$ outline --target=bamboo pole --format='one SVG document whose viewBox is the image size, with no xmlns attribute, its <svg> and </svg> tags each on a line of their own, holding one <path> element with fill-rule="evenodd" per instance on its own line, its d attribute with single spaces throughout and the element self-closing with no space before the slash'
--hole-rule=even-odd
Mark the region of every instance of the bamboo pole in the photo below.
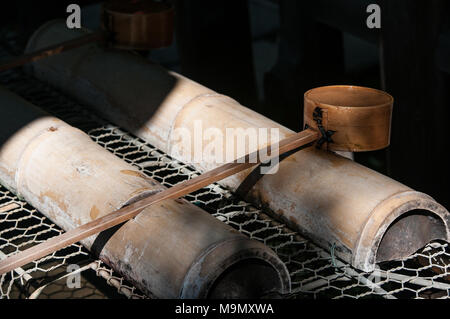
<svg viewBox="0 0 450 319">
<path fill-rule="evenodd" d="M 188 194 L 227 177 L 252 167 L 261 163 L 258 153 L 270 154 L 271 146 L 267 146 L 264 150 L 257 151 L 233 162 L 225 164 L 201 175 L 189 180 L 180 183 L 170 188 L 140 200 L 123 208 L 110 213 L 103 217 L 61 234 L 33 247 L 0 261 L 0 275 L 15 269 L 83 239 L 122 223 L 134 217 L 147 207 L 167 199 L 176 199 Z M 317 140 L 319 134 L 315 131 L 308 129 L 299 133 L 280 141 L 278 145 L 280 155 L 284 153 L 313 142 Z M 249 162 L 249 158 L 259 158 L 254 164 Z"/>
<path fill-rule="evenodd" d="M 81 243 L 94 254 L 148 295 L 160 298 L 197 298 L 234 296 L 243 297 L 257 297 L 251 289 L 257 294 L 273 289 L 289 292 L 290 281 L 287 269 L 273 251 L 263 244 L 250 239 L 187 201 L 170 199 L 184 193 L 180 185 L 167 194 L 164 187 L 92 141 L 88 135 L 64 122 L 41 111 L 11 92 L 0 88 L 0 102 L 2 115 L 0 119 L 0 182 L 24 199 L 66 231 L 61 237 L 56 237 L 42 245 L 30 249 L 40 252 L 22 260 L 23 252 L 2 261 L 2 273 L 44 255 L 39 248 L 50 247 L 49 252 L 81 239 Z M 96 232 L 117 224 L 121 226 L 96 235 Z M 225 173 L 231 173 L 240 166 L 228 165 Z M 202 186 L 208 184 L 212 178 L 201 179 Z M 143 198 L 147 198 L 143 207 L 136 202 Z M 191 188 L 199 186 L 193 182 L 188 182 Z M 85 225 L 93 225 L 98 228 L 90 228 Z M 143 208 L 152 202 L 152 206 Z"/>
</svg>

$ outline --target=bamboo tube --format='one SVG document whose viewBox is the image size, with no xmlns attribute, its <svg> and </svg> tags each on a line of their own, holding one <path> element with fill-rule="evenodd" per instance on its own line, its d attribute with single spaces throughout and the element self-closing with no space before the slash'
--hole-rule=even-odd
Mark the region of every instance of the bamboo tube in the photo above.
<svg viewBox="0 0 450 319">
<path fill-rule="evenodd" d="M 273 289 L 287 292 L 290 288 L 290 280 L 285 266 L 269 248 L 258 242 L 251 240 L 185 200 L 166 200 L 143 210 L 139 215 L 118 227 L 87 238 L 81 243 L 149 295 L 160 298 L 254 297 Z M 0 182 L 22 197 L 66 231 L 96 219 L 137 200 L 142 197 L 163 190 L 162 186 L 95 143 L 83 132 L 54 117 L 48 115 L 12 93 L 0 88 L 1 115 L 0 120 Z"/>
<path fill-rule="evenodd" d="M 367 271 L 373 270 L 376 262 L 406 257 L 433 239 L 450 240 L 450 218 L 447 210 L 430 197 L 365 167 L 329 152 L 308 148 L 285 158 L 280 162 L 278 174 L 261 176 L 249 170 L 226 179 L 220 183 L 240 193 L 250 201 L 267 208 L 277 217 L 281 219 L 325 248 L 334 250 L 334 254 L 357 268 Z M 278 128 L 280 140 L 294 133 L 286 128 L 243 106 L 233 99 L 217 93 L 174 72 L 169 72 L 134 55 L 116 51 L 107 51 L 93 45 L 88 47 L 77 49 L 33 63 L 29 69 L 35 76 L 52 84 L 78 99 L 111 121 L 125 128 L 176 158 L 192 164 L 202 171 L 207 171 L 219 165 L 208 161 L 194 161 L 192 148 L 177 142 L 175 132 L 179 129 L 195 133 L 195 122 L 200 120 L 204 129 L 213 128 L 225 133 L 227 128 Z M 52 21 L 42 26 L 30 39 L 26 50 L 30 51 L 78 36 L 84 31 L 67 30 L 62 22 Z M 249 145 L 246 151 L 251 152 L 265 145 Z"/>
</svg>

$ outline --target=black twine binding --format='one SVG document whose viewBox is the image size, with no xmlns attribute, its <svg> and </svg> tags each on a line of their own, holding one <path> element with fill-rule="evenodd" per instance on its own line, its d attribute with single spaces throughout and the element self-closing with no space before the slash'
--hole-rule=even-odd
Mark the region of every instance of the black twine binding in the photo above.
<svg viewBox="0 0 450 319">
<path fill-rule="evenodd" d="M 323 114 L 322 110 L 319 106 L 314 109 L 313 115 L 313 119 L 317 124 L 317 126 L 322 136 L 321 137 L 321 138 L 317 141 L 316 146 L 319 150 L 325 142 L 329 143 L 333 143 L 333 141 L 331 137 L 336 131 L 331 130 L 325 131 L 325 130 L 322 124 Z M 309 127 L 306 123 L 305 125 L 305 130 Z"/>
</svg>

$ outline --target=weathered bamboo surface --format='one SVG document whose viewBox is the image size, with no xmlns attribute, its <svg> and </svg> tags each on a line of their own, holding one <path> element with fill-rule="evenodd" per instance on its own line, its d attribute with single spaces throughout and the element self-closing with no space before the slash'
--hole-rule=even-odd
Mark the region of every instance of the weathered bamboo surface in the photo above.
<svg viewBox="0 0 450 319">
<path fill-rule="evenodd" d="M 285 266 L 269 248 L 244 236 L 194 205 L 180 199 L 174 200 L 168 199 L 142 210 L 137 216 L 118 227 L 84 239 L 81 243 L 93 252 L 149 295 L 161 298 L 193 298 L 226 296 L 237 297 L 251 297 L 250 288 L 262 293 L 269 289 L 289 291 L 290 280 Z M 135 201 L 165 188 L 95 143 L 83 132 L 54 117 L 48 115 L 14 94 L 0 88 L 0 106 L 1 110 L 0 125 L 0 182 L 22 197 L 66 231 L 100 218 Z"/>
<path fill-rule="evenodd" d="M 223 180 L 222 184 L 235 190 L 251 201 L 266 208 L 275 215 L 328 250 L 333 246 L 334 254 L 362 270 L 373 270 L 376 262 L 408 256 L 432 239 L 450 240 L 450 218 L 447 210 L 430 197 L 365 167 L 329 152 L 309 148 L 283 158 L 277 174 L 260 176 L 253 174 L 248 170 Z M 193 149 L 176 142 L 177 129 L 195 133 L 195 123 L 200 120 L 204 130 L 213 128 L 225 133 L 227 128 L 279 128 L 280 139 L 293 134 L 290 130 L 241 105 L 233 99 L 215 92 L 176 73 L 170 72 L 137 56 L 123 52 L 102 49 L 94 45 L 70 51 L 33 63 L 29 70 L 37 77 L 52 84 L 81 101 L 109 120 L 125 128 L 176 158 L 192 164 L 204 172 L 219 165 L 209 161 L 193 161 Z M 67 30 L 61 22 L 53 21 L 42 26 L 30 39 L 27 50 L 32 51 L 59 41 L 67 40 L 81 35 L 76 31 Z M 246 149 L 247 154 L 265 145 L 257 145 Z"/>
<path fill-rule="evenodd" d="M 146 208 L 167 199 L 177 199 L 197 190 L 256 165 L 261 164 L 262 160 L 257 151 L 253 154 L 249 154 L 238 160 L 225 164 L 205 173 L 154 194 L 146 196 L 121 208 L 61 234 L 14 255 L 4 260 L 0 261 L 0 275 L 26 265 L 26 264 L 84 239 L 88 237 L 109 229 L 133 218 Z M 319 136 L 318 132 L 310 129 L 307 129 L 283 140 L 277 143 L 278 152 L 274 156 L 288 152 L 316 141 Z M 261 150 L 265 154 L 270 154 L 271 145 Z M 254 157 L 256 161 L 251 161 Z"/>
</svg>

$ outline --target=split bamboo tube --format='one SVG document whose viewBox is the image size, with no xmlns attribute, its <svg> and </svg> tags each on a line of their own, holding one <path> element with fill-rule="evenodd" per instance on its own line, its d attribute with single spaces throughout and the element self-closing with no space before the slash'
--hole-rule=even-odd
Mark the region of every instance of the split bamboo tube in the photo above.
<svg viewBox="0 0 450 319">
<path fill-rule="evenodd" d="M 120 226 L 85 239 L 81 243 L 149 295 L 160 298 L 254 297 L 273 289 L 285 292 L 290 290 L 290 280 L 285 266 L 269 248 L 258 242 L 251 240 L 187 201 L 179 199 L 162 201 L 143 210 L 139 215 Z M 95 143 L 83 132 L 54 117 L 48 115 L 9 91 L 0 88 L 0 182 L 26 200 L 63 229 L 69 230 L 94 220 L 150 194 L 161 191 L 164 187 L 141 173 L 134 167 L 126 163 Z"/>
<path fill-rule="evenodd" d="M 412 253 L 433 239 L 450 240 L 450 219 L 448 211 L 429 196 L 413 190 L 402 184 L 358 164 L 330 152 L 309 148 L 283 158 L 277 174 L 260 176 L 256 171 L 248 170 L 223 180 L 222 184 L 238 192 L 251 201 L 266 208 L 276 216 L 312 239 L 324 248 L 333 250 L 334 254 L 357 268 L 368 271 L 373 270 L 376 262 L 404 257 Z M 176 133 L 178 128 L 195 133 L 195 123 L 200 120 L 204 129 L 213 128 L 225 133 L 227 128 L 279 128 L 280 139 L 295 133 L 281 125 L 241 105 L 237 101 L 213 91 L 176 73 L 166 71 L 161 67 L 129 53 L 102 49 L 96 45 L 90 45 L 38 61 L 29 66 L 29 72 L 68 93 L 91 107 L 98 113 L 180 160 L 191 163 L 201 170 L 206 171 L 221 165 L 210 161 L 195 161 L 192 148 L 177 142 Z M 28 52 L 77 37 L 88 30 L 68 30 L 63 22 L 51 21 L 37 30 L 28 43 Z M 265 145 L 248 146 L 247 152 L 251 152 Z"/>
</svg>

